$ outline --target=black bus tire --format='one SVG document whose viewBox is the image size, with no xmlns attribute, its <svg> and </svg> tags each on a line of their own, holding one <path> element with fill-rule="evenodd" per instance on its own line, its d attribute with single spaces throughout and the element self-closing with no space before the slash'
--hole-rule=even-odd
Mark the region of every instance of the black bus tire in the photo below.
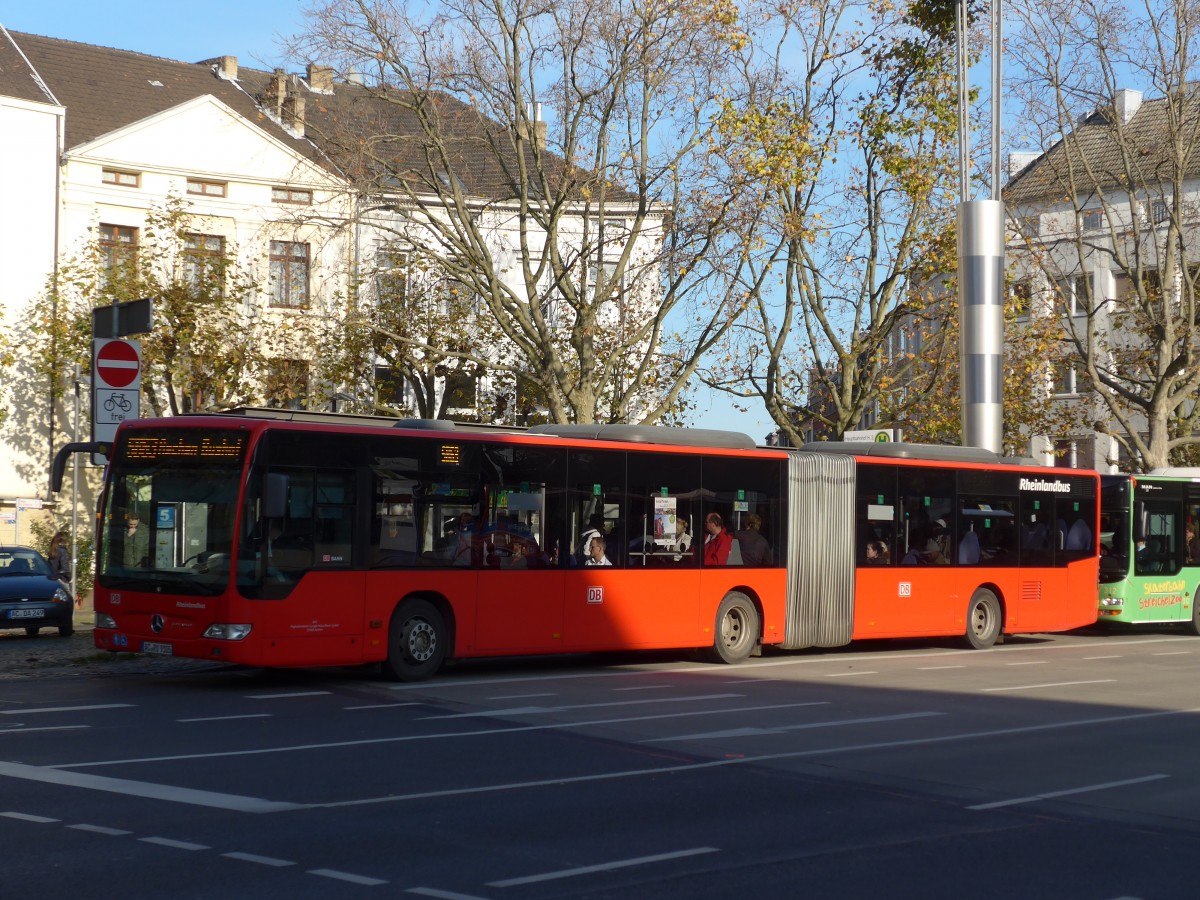
<svg viewBox="0 0 1200 900">
<path fill-rule="evenodd" d="M 1190 622 L 1185 624 L 1185 628 L 1188 633 L 1195 636 L 1200 636 L 1200 603 L 1196 602 L 1200 599 L 1200 591 L 1198 594 L 1193 596 L 1192 616 Z"/>
<path fill-rule="evenodd" d="M 412 599 L 401 604 L 393 613 L 388 634 L 388 653 L 385 669 L 386 673 L 396 680 L 409 682 L 424 680 L 434 675 L 440 668 L 446 656 L 448 633 L 444 616 L 433 603 L 423 599 Z"/>
<path fill-rule="evenodd" d="M 731 664 L 743 662 L 751 655 L 757 644 L 760 628 L 758 611 L 750 598 L 741 592 L 734 591 L 726 594 L 719 607 L 715 618 L 714 643 L 706 652 L 712 662 Z"/>
<path fill-rule="evenodd" d="M 986 588 L 981 588 L 976 590 L 969 603 L 965 636 L 969 646 L 974 649 L 986 649 L 992 647 L 1000 636 L 1002 628 L 1002 616 L 1000 604 L 995 594 Z"/>
</svg>

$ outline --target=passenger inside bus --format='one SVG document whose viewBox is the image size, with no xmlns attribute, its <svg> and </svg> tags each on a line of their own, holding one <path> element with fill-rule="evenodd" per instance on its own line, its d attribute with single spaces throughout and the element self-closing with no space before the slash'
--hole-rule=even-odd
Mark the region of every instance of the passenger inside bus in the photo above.
<svg viewBox="0 0 1200 900">
<path fill-rule="evenodd" d="M 593 534 L 589 540 L 587 547 L 587 557 L 585 561 L 585 566 L 611 566 L 612 564 L 606 555 L 606 541 L 602 534 Z"/>
</svg>

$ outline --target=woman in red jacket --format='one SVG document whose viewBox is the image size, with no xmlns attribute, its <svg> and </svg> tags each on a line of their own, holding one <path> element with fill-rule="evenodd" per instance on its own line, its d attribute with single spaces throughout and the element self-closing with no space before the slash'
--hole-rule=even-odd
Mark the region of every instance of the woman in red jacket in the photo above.
<svg viewBox="0 0 1200 900">
<path fill-rule="evenodd" d="M 704 547 L 704 565 L 722 566 L 727 564 L 732 545 L 732 536 L 725 530 L 721 516 L 714 512 L 708 514 L 705 519 L 705 526 L 707 535 Z"/>
</svg>

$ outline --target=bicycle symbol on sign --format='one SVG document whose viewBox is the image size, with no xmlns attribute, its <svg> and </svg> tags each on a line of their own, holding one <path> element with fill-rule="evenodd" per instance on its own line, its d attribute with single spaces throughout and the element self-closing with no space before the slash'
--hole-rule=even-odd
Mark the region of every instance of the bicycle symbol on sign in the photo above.
<svg viewBox="0 0 1200 900">
<path fill-rule="evenodd" d="M 105 411 L 111 413 L 118 409 L 124 412 L 128 412 L 132 405 L 130 401 L 123 393 L 113 391 L 103 403 Z"/>
</svg>

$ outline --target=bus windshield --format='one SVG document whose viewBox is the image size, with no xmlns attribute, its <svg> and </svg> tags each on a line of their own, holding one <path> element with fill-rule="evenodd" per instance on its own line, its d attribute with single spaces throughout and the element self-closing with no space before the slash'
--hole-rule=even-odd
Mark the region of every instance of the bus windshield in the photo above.
<svg viewBox="0 0 1200 900">
<path fill-rule="evenodd" d="M 1129 542 L 1130 528 L 1129 513 L 1130 495 L 1129 478 L 1123 477 L 1104 477 L 1101 495 L 1100 555 L 1100 572 L 1099 579 L 1101 583 L 1111 583 L 1124 580 L 1129 574 Z"/>
<path fill-rule="evenodd" d="M 248 437 L 242 430 L 176 429 L 127 434 L 115 449 L 101 516 L 98 581 L 104 588 L 170 592 L 188 595 L 217 595 L 228 586 L 239 486 Z"/>
</svg>

